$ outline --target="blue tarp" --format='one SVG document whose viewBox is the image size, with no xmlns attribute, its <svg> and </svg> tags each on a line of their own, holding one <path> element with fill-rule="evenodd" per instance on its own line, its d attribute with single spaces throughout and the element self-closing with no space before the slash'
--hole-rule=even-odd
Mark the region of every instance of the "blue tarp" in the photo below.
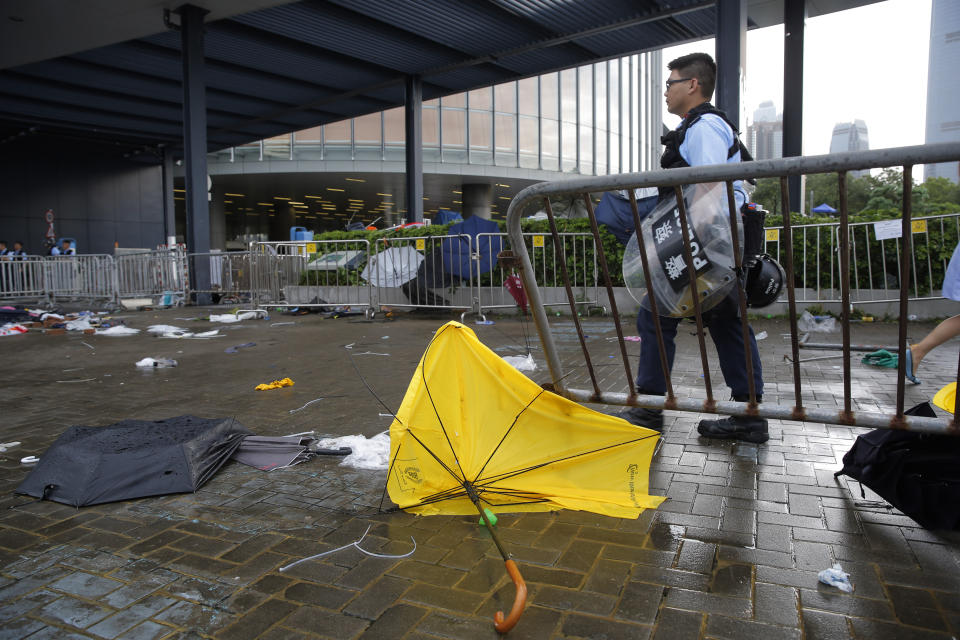
<svg viewBox="0 0 960 640">
<path fill-rule="evenodd" d="M 812 209 L 812 212 L 817 213 L 835 213 L 838 211 L 824 202 L 822 204 Z"/>
<path fill-rule="evenodd" d="M 447 232 L 451 235 L 469 235 L 474 241 L 474 248 L 479 254 L 479 264 L 477 273 L 483 274 L 491 271 L 496 263 L 497 255 L 502 249 L 502 236 L 482 236 L 478 239 L 477 234 L 499 233 L 499 227 L 496 222 L 475 216 L 471 216 L 462 222 L 452 225 Z M 444 269 L 447 273 L 465 278 L 469 277 L 471 258 L 469 244 L 466 238 L 447 238 L 442 241 L 442 254 Z"/>
</svg>

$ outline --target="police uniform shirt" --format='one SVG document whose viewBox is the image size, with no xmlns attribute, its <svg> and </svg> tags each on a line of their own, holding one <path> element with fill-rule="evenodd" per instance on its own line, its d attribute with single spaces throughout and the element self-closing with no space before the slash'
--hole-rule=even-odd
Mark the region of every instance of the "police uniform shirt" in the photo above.
<svg viewBox="0 0 960 640">
<path fill-rule="evenodd" d="M 699 120 L 689 127 L 679 148 L 679 152 L 688 165 L 695 166 L 740 162 L 742 154 L 738 151 L 728 158 L 726 154 L 735 141 L 733 132 L 723 119 L 715 114 L 708 113 L 700 116 Z M 738 180 L 733 183 L 737 210 L 749 199 L 743 187 L 742 181 Z"/>
</svg>

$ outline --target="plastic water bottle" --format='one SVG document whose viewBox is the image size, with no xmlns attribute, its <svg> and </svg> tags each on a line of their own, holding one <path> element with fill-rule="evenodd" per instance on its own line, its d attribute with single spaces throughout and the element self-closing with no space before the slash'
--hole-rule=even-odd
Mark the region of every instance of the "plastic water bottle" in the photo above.
<svg viewBox="0 0 960 640">
<path fill-rule="evenodd" d="M 918 320 L 918 316 L 915 314 L 911 314 L 906 318 L 910 321 L 916 321 Z"/>
</svg>

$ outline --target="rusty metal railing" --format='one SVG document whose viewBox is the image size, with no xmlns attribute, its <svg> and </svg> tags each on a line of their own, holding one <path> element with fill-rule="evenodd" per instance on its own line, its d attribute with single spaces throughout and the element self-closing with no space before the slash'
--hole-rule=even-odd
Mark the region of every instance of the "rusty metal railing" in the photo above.
<svg viewBox="0 0 960 640">
<path fill-rule="evenodd" d="M 552 391 L 576 401 L 697 412 L 705 412 L 878 428 L 895 428 L 937 433 L 960 433 L 956 412 L 952 420 L 904 415 L 905 361 L 899 358 L 896 409 L 894 416 L 876 412 L 853 412 L 850 381 L 850 287 L 849 226 L 846 181 L 848 171 L 901 166 L 903 173 L 902 229 L 903 249 L 900 254 L 900 277 L 898 350 L 902 353 L 906 345 L 906 321 L 910 288 L 912 169 L 917 165 L 960 160 L 960 142 L 859 152 L 684 168 L 540 183 L 524 189 L 511 202 L 507 216 L 507 230 L 515 253 L 552 380 Z M 697 277 L 689 277 L 707 397 L 702 400 L 674 396 L 655 297 L 649 290 L 662 370 L 666 372 L 666 397 L 636 393 L 615 303 L 611 308 L 627 378 L 629 393 L 601 391 L 595 376 L 578 317 L 573 316 L 592 383 L 593 390 L 572 389 L 564 385 L 564 373 L 520 228 L 521 215 L 530 204 L 543 202 L 555 236 L 557 232 L 549 202 L 550 197 L 584 197 L 597 246 L 602 246 L 598 226 L 590 201 L 590 193 L 646 187 L 673 187 L 677 194 L 687 272 L 695 273 L 681 191 L 684 185 L 725 182 L 737 270 L 741 268 L 732 182 L 748 178 L 780 178 L 786 269 L 795 406 L 758 404 L 751 374 L 749 402 L 716 402 L 712 393 L 704 339 L 703 322 L 696 289 Z M 787 191 L 787 176 L 837 172 L 840 191 L 840 267 L 843 372 L 843 409 L 838 410 L 804 407 L 799 362 L 799 342 L 794 275 L 792 224 Z M 748 334 L 744 288 L 738 284 L 743 332 Z M 605 259 L 600 260 L 602 278 L 613 301 L 610 273 Z M 640 251 L 645 282 L 650 282 L 646 251 Z M 635 199 L 630 198 L 636 229 L 640 229 L 640 219 Z M 749 371 L 752 364 L 749 345 L 745 339 L 745 369 Z"/>
</svg>

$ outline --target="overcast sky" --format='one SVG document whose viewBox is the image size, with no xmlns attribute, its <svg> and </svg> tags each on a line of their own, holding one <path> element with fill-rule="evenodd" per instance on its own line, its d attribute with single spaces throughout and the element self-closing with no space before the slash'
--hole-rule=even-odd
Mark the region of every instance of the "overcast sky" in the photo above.
<svg viewBox="0 0 960 640">
<path fill-rule="evenodd" d="M 871 149 L 921 144 L 924 140 L 931 0 L 886 0 L 874 4 L 806 20 L 804 56 L 803 154 L 807 156 L 828 153 L 834 124 L 860 119 L 866 122 Z M 753 112 L 764 100 L 772 100 L 780 113 L 783 109 L 783 25 L 748 32 L 744 104 L 747 122 L 752 121 Z M 695 51 L 714 53 L 713 39 L 664 49 L 664 63 L 680 55 Z M 677 119 L 664 111 L 666 124 L 671 128 L 677 125 Z"/>
</svg>

